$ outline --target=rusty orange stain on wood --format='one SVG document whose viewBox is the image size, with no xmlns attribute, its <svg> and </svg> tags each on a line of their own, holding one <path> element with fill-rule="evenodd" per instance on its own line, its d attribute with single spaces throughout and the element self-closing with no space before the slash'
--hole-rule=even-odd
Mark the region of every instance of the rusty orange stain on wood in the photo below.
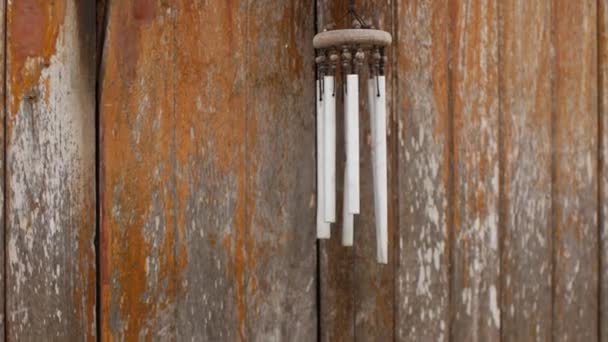
<svg viewBox="0 0 608 342">
<path fill-rule="evenodd" d="M 175 193 L 170 189 L 177 171 L 172 166 L 171 159 L 180 154 L 168 139 L 175 128 L 171 93 L 144 99 L 145 91 L 153 94 L 160 89 L 170 88 L 171 77 L 166 77 L 155 72 L 159 62 L 159 50 L 147 51 L 156 47 L 141 39 L 145 30 L 146 36 L 158 38 L 165 28 L 155 20 L 159 12 L 155 1 L 140 0 L 133 2 L 112 2 L 110 26 L 117 28 L 110 31 L 106 42 L 114 52 L 106 55 L 104 79 L 110 86 L 103 86 L 102 108 L 102 219 L 102 324 L 105 340 L 111 340 L 117 337 L 136 341 L 148 323 L 156 321 L 161 313 L 172 306 L 183 291 L 181 278 L 188 262 L 184 237 L 184 219 L 176 214 L 185 196 L 183 187 L 176 185 Z M 154 76 L 149 79 L 144 90 L 133 87 L 136 72 Z M 157 279 L 150 288 L 147 283 L 149 262 L 156 263 L 158 268 Z M 111 315 L 119 315 L 122 331 L 113 331 L 109 321 Z M 157 235 L 144 236 L 144 227 L 157 220 Z M 145 116 L 140 127 L 133 127 L 129 121 L 134 119 L 135 112 Z M 160 113 L 158 127 L 150 117 Z M 160 202 L 156 213 L 150 204 L 156 201 Z M 141 139 L 133 140 L 132 135 L 136 129 Z M 149 110 L 142 112 L 140 107 L 143 103 Z M 118 205 L 120 212 L 113 212 Z M 165 68 L 169 73 L 173 68 Z M 145 157 L 138 159 L 139 153 Z"/>
<path fill-rule="evenodd" d="M 256 263 L 254 234 L 249 230 L 255 211 L 255 197 L 248 191 L 255 188 L 255 172 L 257 163 L 254 158 L 250 158 L 243 152 L 237 162 L 237 200 L 235 212 L 235 237 L 234 276 L 236 283 L 236 295 L 237 315 L 239 330 L 239 336 L 242 342 L 246 340 L 246 326 L 248 319 L 247 290 L 257 291 L 257 280 L 253 271 Z M 256 121 L 254 117 L 247 115 L 247 120 L 238 120 L 242 126 L 234 135 L 239 137 L 237 142 L 238 146 L 246 146 L 247 152 L 254 148 L 255 144 Z M 230 148 L 230 141 L 221 141 L 220 145 L 224 144 Z M 238 134 L 238 132 L 245 132 L 245 134 Z"/>
<path fill-rule="evenodd" d="M 234 302 L 239 340 L 246 340 L 247 306 L 247 292 L 253 282 L 249 271 L 254 263 L 252 235 L 247 231 L 255 208 L 252 199 L 248 192 L 250 188 L 249 169 L 252 164 L 247 155 L 248 147 L 253 141 L 248 140 L 249 132 L 255 131 L 255 120 L 248 117 L 245 87 L 246 76 L 242 75 L 243 71 L 239 63 L 235 62 L 234 51 L 245 48 L 245 38 L 236 27 L 246 28 L 237 23 L 241 19 L 235 15 L 241 12 L 240 5 L 232 1 L 225 2 L 213 9 L 214 13 L 201 21 L 200 7 L 186 1 L 182 5 L 186 8 L 180 15 L 180 26 L 188 25 L 189 29 L 188 34 L 179 34 L 178 39 L 180 46 L 188 47 L 188 58 L 196 63 L 178 64 L 177 69 L 181 81 L 176 84 L 180 110 L 180 118 L 185 124 L 179 131 L 188 131 L 191 126 L 196 128 L 196 135 L 204 137 L 203 154 L 211 160 L 214 171 L 225 177 L 234 177 L 236 182 L 236 196 L 233 217 L 233 232 L 221 237 L 221 245 L 227 256 L 228 273 L 234 283 Z M 177 152 L 178 164 L 188 165 L 193 152 L 201 150 L 197 142 L 190 139 L 184 139 L 182 146 Z M 199 84 L 201 75 L 207 76 L 207 88 L 193 87 L 192 83 Z M 208 35 L 205 45 L 201 48 L 200 35 Z M 182 115 L 181 112 L 200 113 L 195 119 L 192 115 Z M 196 123 L 188 124 L 191 120 L 203 121 L 204 125 L 200 126 Z M 218 93 L 215 89 L 230 90 Z"/>
<path fill-rule="evenodd" d="M 247 225 L 246 208 L 246 179 L 245 166 L 243 162 L 239 167 L 237 181 L 238 191 L 237 189 L 238 196 L 235 213 L 235 237 L 234 276 L 236 283 L 236 295 L 237 315 L 240 340 L 245 340 L 245 326 L 247 309 L 245 300 L 246 294 L 245 284 L 247 260 L 246 259 L 246 240 L 247 234 L 246 229 Z"/>
<path fill-rule="evenodd" d="M 132 10 L 133 14 L 133 18 L 138 21 L 143 21 L 141 22 L 149 23 L 155 19 L 157 11 L 157 2 L 154 0 L 133 0 L 133 6 Z"/>
<path fill-rule="evenodd" d="M 55 54 L 57 38 L 65 17 L 65 0 L 51 2 L 44 0 L 22 0 L 14 2 L 10 8 L 11 12 L 8 18 L 8 29 L 12 44 L 8 44 L 11 69 L 11 92 L 14 99 L 11 108 L 11 115 L 17 113 L 21 101 L 38 83 L 42 70 L 49 65 L 51 57 Z"/>
<path fill-rule="evenodd" d="M 86 272 L 86 276 L 81 279 L 86 280 L 84 289 L 79 286 L 75 286 L 73 296 L 74 303 L 76 308 L 84 308 L 84 313 L 77 309 L 77 316 L 87 324 L 94 324 L 95 320 L 96 294 L 96 266 L 94 262 L 95 258 L 95 253 L 92 244 L 91 238 L 93 234 L 86 234 L 82 231 L 78 239 L 78 269 L 81 273 Z M 81 227 L 88 227 L 94 220 L 90 214 L 95 212 L 93 206 L 85 205 L 82 210 L 82 223 Z M 92 328 L 87 328 L 87 341 L 95 341 L 96 330 Z M 89 181 L 94 182 L 91 178 Z"/>
<path fill-rule="evenodd" d="M 112 49 L 116 55 L 116 59 L 120 61 L 119 68 L 121 72 L 120 75 L 126 80 L 133 79 L 136 66 L 138 65 L 140 47 L 138 43 L 140 38 L 141 28 L 152 24 L 157 16 L 158 10 L 156 0 L 135 0 L 129 8 L 127 1 L 120 10 L 127 14 L 127 18 L 123 18 L 111 24 L 117 25 L 116 44 Z"/>
</svg>

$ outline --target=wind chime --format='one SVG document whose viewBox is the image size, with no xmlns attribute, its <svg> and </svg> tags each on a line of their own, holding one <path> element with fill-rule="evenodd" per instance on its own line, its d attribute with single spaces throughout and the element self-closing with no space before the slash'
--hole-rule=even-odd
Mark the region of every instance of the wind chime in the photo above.
<svg viewBox="0 0 608 342">
<path fill-rule="evenodd" d="M 367 94 L 372 138 L 371 147 L 374 203 L 377 249 L 377 259 L 379 263 L 388 263 L 388 222 L 386 120 L 386 90 L 385 67 L 387 59 L 384 49 L 392 43 L 392 35 L 367 24 L 355 11 L 355 1 L 351 0 L 347 15 L 354 19 L 351 29 L 334 29 L 331 25 L 313 38 L 313 45 L 317 54 L 316 60 L 317 66 L 317 175 L 317 239 L 330 239 L 330 224 L 336 222 L 336 97 L 340 91 L 343 95 L 344 107 L 345 150 L 346 159 L 345 163 L 342 220 L 342 246 L 352 246 L 354 237 L 354 215 L 360 214 L 359 132 L 359 76 L 364 70 L 363 66 L 367 64 L 369 78 L 364 83 Z M 342 88 L 336 86 L 337 72 L 341 72 Z"/>
</svg>

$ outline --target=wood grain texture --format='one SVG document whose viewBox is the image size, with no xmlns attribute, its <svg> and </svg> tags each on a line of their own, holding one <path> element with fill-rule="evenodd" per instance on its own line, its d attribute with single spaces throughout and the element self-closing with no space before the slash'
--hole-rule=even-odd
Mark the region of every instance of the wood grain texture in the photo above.
<svg viewBox="0 0 608 342">
<path fill-rule="evenodd" d="M 599 173 L 598 177 L 600 193 L 600 209 L 599 213 L 600 225 L 600 237 L 599 241 L 600 255 L 600 271 L 599 278 L 600 286 L 599 291 L 600 295 L 599 336 L 598 340 L 602 341 L 608 338 L 608 225 L 606 219 L 608 216 L 608 0 L 602 0 L 598 2 L 598 58 L 599 56 L 598 64 L 599 68 L 598 73 L 599 80 L 598 84 L 599 104 L 599 140 L 600 144 L 599 149 Z"/>
<path fill-rule="evenodd" d="M 502 341 L 546 341 L 551 339 L 551 250 L 552 242 L 551 219 L 551 36 L 551 8 L 549 2 L 537 1 L 508 0 L 499 2 L 500 20 L 500 110 L 501 216 L 502 242 L 501 285 Z"/>
<path fill-rule="evenodd" d="M 379 264 L 376 258 L 377 252 L 372 171 L 370 117 L 368 111 L 367 96 L 361 96 L 360 121 L 360 181 L 361 213 L 355 217 L 354 238 L 354 263 L 353 274 L 355 294 L 355 341 L 390 341 L 394 339 L 395 326 L 394 321 L 394 276 L 395 222 L 396 185 L 395 176 L 395 119 L 393 105 L 393 77 L 395 70 L 393 60 L 393 47 L 388 47 L 386 53 L 390 59 L 386 66 L 387 98 L 387 148 L 388 192 L 388 264 Z M 358 3 L 359 12 L 367 16 L 375 27 L 389 32 L 393 32 L 393 8 L 394 2 L 365 0 Z M 363 71 L 360 84 L 361 94 L 366 94 L 367 72 Z"/>
<path fill-rule="evenodd" d="M 310 1 L 290 1 L 259 0 L 250 2 L 248 11 L 247 84 L 247 184 L 248 188 L 247 269 L 247 341 L 314 341 L 317 337 L 317 277 L 316 272 L 317 262 L 315 220 L 315 121 L 314 52 L 311 44 L 314 34 L 314 3 Z"/>
<path fill-rule="evenodd" d="M 3 86 L 0 86 L 0 121 L 2 124 L 0 131 L 0 139 L 3 147 L 0 153 L 0 176 L 4 180 L 6 176 L 5 169 L 5 154 L 4 147 L 6 144 L 4 127 L 6 114 L 5 98 L 6 86 L 5 78 L 6 76 L 5 63 L 0 63 L 0 82 Z M 0 186 L 0 217 L 0 241 L 5 241 L 5 185 L 3 180 Z M 6 337 L 5 333 L 6 323 L 5 310 L 0 310 L 0 341 L 4 341 Z M 0 60 L 5 60 L 6 52 L 6 43 L 5 39 L 0 39 Z M 0 264 L 5 265 L 5 246 L 3 242 L 0 245 Z M 0 272 L 0 288 L 5 288 L 6 281 L 5 272 L 5 266 Z M 6 5 L 3 1 L 0 5 L 0 18 L 6 18 Z M 0 305 L 5 309 L 5 291 L 0 292 Z M 0 29 L 0 37 L 5 37 L 5 24 Z"/>
<path fill-rule="evenodd" d="M 174 38 L 175 12 L 174 4 L 153 0 L 134 0 L 130 1 L 111 1 L 109 6 L 101 74 L 100 120 L 101 270 L 101 319 L 103 340 L 175 339 L 176 324 L 175 320 L 176 304 L 187 258 L 183 234 L 177 221 L 184 214 L 177 211 L 185 198 L 178 195 L 176 166 L 178 153 L 176 136 L 178 124 L 174 111 L 175 61 Z"/>
<path fill-rule="evenodd" d="M 316 257 L 314 223 L 314 89 L 305 85 L 314 83 L 312 40 L 314 27 L 313 4 L 262 1 L 241 3 L 231 2 L 133 0 L 110 3 L 102 88 L 102 248 L 103 339 L 220 340 L 310 340 L 317 336 L 316 305 Z"/>
<path fill-rule="evenodd" d="M 451 221 L 449 214 L 450 175 L 449 154 L 450 125 L 448 107 L 448 0 L 408 0 L 397 2 L 396 43 L 397 57 L 395 65 L 397 75 L 396 106 L 398 125 L 398 207 L 399 220 L 396 251 L 396 291 L 395 295 L 396 313 L 396 339 L 400 341 L 447 341 L 449 336 L 449 225 Z"/>
<path fill-rule="evenodd" d="M 598 250 L 597 135 L 598 131 L 597 82 L 597 12 L 596 1 L 582 1 L 554 0 L 553 5 L 553 46 L 555 62 L 553 90 L 554 98 L 553 129 L 554 139 L 553 192 L 554 266 L 553 341 L 570 341 L 575 340 L 596 341 L 598 329 Z"/>
<path fill-rule="evenodd" d="M 321 341 L 353 341 L 355 337 L 355 295 L 354 272 L 354 257 L 353 248 L 341 247 L 342 223 L 342 215 L 337 215 L 337 222 L 331 225 L 331 240 L 319 240 L 318 244 L 319 248 L 320 304 L 319 316 Z M 337 143 L 336 154 L 336 188 L 337 194 L 336 213 L 342 213 L 342 199 L 344 168 L 344 128 L 342 98 L 338 90 L 336 101 L 336 118 L 337 128 L 336 139 Z M 317 32 L 321 32 L 326 26 L 339 20 L 347 10 L 347 1 L 317 0 Z M 365 197 L 364 187 L 361 185 L 361 204 L 374 199 Z M 357 224 L 355 222 L 354 231 L 354 237 L 355 241 L 360 238 Z M 361 167 L 360 176 L 365 177 L 365 170 Z M 360 144 L 361 149 L 367 148 L 369 144 Z M 361 118 L 366 115 L 367 111 L 361 111 Z M 335 84 L 339 86 L 341 82 L 338 77 Z M 360 121 L 360 128 L 364 127 Z M 368 242 L 374 245 L 375 241 Z"/>
<path fill-rule="evenodd" d="M 10 340 L 95 340 L 95 252 L 94 248 L 95 226 L 95 1 L 58 0 L 51 2 L 26 0 L 22 1 L 8 1 L 7 14 L 7 74 L 6 159 L 6 244 L 7 248 L 6 273 L 6 337 Z"/>
<path fill-rule="evenodd" d="M 450 49 L 451 96 L 453 115 L 454 202 L 453 213 L 454 224 L 452 256 L 452 290 L 451 295 L 452 315 L 451 336 L 454 341 L 488 341 L 499 340 L 500 314 L 498 202 L 499 181 L 498 162 L 498 103 L 497 2 L 493 0 L 474 1 L 466 0 L 450 1 L 450 28 L 451 32 Z"/>
<path fill-rule="evenodd" d="M 248 250 L 251 240 L 247 236 L 249 201 L 247 173 L 247 78 L 247 7 L 236 2 L 179 0 L 175 2 L 176 18 L 175 42 L 170 44 L 167 51 L 175 47 L 175 125 L 172 129 L 178 149 L 175 162 L 177 203 L 176 214 L 188 258 L 180 284 L 181 292 L 177 299 L 176 339 L 181 340 L 243 340 L 247 333 L 247 322 Z"/>
</svg>

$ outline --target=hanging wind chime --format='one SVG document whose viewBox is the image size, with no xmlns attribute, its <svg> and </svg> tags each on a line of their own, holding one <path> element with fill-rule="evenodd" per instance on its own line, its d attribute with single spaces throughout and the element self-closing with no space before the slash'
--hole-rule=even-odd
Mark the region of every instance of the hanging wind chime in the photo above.
<svg viewBox="0 0 608 342">
<path fill-rule="evenodd" d="M 392 36 L 387 32 L 375 29 L 361 18 L 355 10 L 355 1 L 351 0 L 347 15 L 354 18 L 352 29 L 334 29 L 330 26 L 314 37 L 313 44 L 316 51 L 317 75 L 316 87 L 317 109 L 317 239 L 330 239 L 330 224 L 336 222 L 336 99 L 339 93 L 343 94 L 345 150 L 346 159 L 345 163 L 342 220 L 342 245 L 352 247 L 354 238 L 354 215 L 360 214 L 359 134 L 359 75 L 363 73 L 365 63 L 368 67 L 368 80 L 364 82 L 368 100 L 372 140 L 371 145 L 374 205 L 378 263 L 388 263 L 388 210 L 386 124 L 386 90 L 385 67 L 387 59 L 384 49 L 392 43 Z M 336 79 L 342 80 L 340 88 L 336 83 Z"/>
</svg>

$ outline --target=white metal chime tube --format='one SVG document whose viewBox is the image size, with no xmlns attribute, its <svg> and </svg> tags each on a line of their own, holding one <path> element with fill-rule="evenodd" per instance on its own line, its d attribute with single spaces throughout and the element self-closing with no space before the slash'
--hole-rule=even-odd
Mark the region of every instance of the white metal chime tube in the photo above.
<svg viewBox="0 0 608 342">
<path fill-rule="evenodd" d="M 324 121 L 323 129 L 324 131 L 324 172 L 325 210 L 325 221 L 333 223 L 336 218 L 336 153 L 336 121 L 335 82 L 334 76 L 324 76 L 323 89 Z"/>
<path fill-rule="evenodd" d="M 354 238 L 354 216 L 350 209 L 352 198 L 352 190 L 349 184 L 351 169 L 349 162 L 349 154 L 351 141 L 350 130 L 351 129 L 350 124 L 351 118 L 349 114 L 349 108 L 352 104 L 347 99 L 347 93 L 346 95 L 347 88 L 345 88 L 344 99 L 345 99 L 344 106 L 344 132 L 345 148 L 347 159 L 344 168 L 344 178 L 343 182 L 344 186 L 343 191 L 342 220 L 342 246 L 353 246 Z"/>
<path fill-rule="evenodd" d="M 322 93 L 321 80 L 317 80 L 316 88 L 316 95 L 317 99 L 316 104 L 317 113 L 316 126 L 317 130 L 316 134 L 317 142 L 317 218 L 316 222 L 317 228 L 317 238 L 322 239 L 326 239 L 330 238 L 330 223 L 326 222 L 325 217 L 325 199 L 326 197 L 324 181 L 324 161 L 325 155 L 324 132 L 323 128 L 325 121 L 323 95 Z"/>
<path fill-rule="evenodd" d="M 372 149 L 375 150 L 373 163 L 374 173 L 374 191 L 377 246 L 377 259 L 379 263 L 388 263 L 388 195 L 386 129 L 386 79 L 384 75 L 379 75 L 377 78 L 377 87 L 375 96 L 375 100 L 373 120 L 373 129 L 375 133 L 373 137 Z"/>
<path fill-rule="evenodd" d="M 349 190 L 347 186 L 347 180 L 345 176 L 344 181 L 345 186 L 344 191 L 343 215 L 342 222 L 342 246 L 353 246 L 354 240 L 354 214 L 348 212 L 348 202 Z"/>
<path fill-rule="evenodd" d="M 345 123 L 347 136 L 346 143 L 346 155 L 349 199 L 348 200 L 348 212 L 352 214 L 360 214 L 360 194 L 359 159 L 359 79 L 357 74 L 349 74 L 347 77 L 346 87 L 345 116 Z"/>
<path fill-rule="evenodd" d="M 380 204 L 378 188 L 377 163 L 376 143 L 377 139 L 376 124 L 376 113 L 375 109 L 376 105 L 376 96 L 377 92 L 376 85 L 376 78 L 371 74 L 367 84 L 368 109 L 370 122 L 371 144 L 371 155 L 372 173 L 373 195 L 374 215 L 374 219 L 376 230 L 376 236 L 378 236 L 379 209 L 379 202 Z"/>
</svg>

